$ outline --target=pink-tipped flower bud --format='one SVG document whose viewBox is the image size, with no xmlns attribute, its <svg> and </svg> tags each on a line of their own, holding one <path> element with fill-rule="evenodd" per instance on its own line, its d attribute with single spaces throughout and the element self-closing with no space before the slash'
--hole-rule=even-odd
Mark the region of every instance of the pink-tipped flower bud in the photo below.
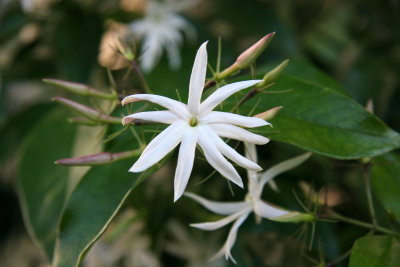
<svg viewBox="0 0 400 267">
<path fill-rule="evenodd" d="M 374 107 L 373 100 L 371 99 L 369 99 L 366 104 L 366 110 L 372 114 L 374 114 Z"/>
<path fill-rule="evenodd" d="M 284 223 L 292 223 L 307 222 L 311 222 L 315 221 L 316 218 L 314 214 L 310 213 L 303 213 L 295 211 L 293 211 L 281 216 L 270 218 L 270 220 L 271 220 Z"/>
<path fill-rule="evenodd" d="M 269 72 L 263 77 L 263 81 L 257 84 L 256 87 L 257 88 L 262 88 L 267 86 L 275 81 L 287 66 L 289 61 L 288 59 L 282 62 L 276 67 Z"/>
<path fill-rule="evenodd" d="M 115 117 L 104 114 L 97 110 L 87 106 L 81 104 L 66 98 L 60 97 L 56 97 L 52 99 L 52 100 L 63 105 L 72 110 L 91 120 L 102 123 L 119 124 L 120 124 L 121 120 L 120 118 Z"/>
<path fill-rule="evenodd" d="M 136 155 L 139 155 L 141 151 L 134 150 L 132 151 L 128 151 L 116 153 L 103 152 L 101 153 L 84 156 L 80 157 L 70 158 L 61 159 L 55 162 L 56 164 L 68 166 L 87 166 L 102 165 L 111 163 L 120 160 L 132 157 Z"/>
<path fill-rule="evenodd" d="M 55 79 L 43 79 L 44 82 L 48 84 L 53 85 L 66 90 L 72 93 L 83 96 L 93 96 L 98 98 L 107 99 L 112 99 L 113 101 L 117 97 L 113 94 L 105 93 L 96 89 L 90 87 L 84 84 L 66 81 Z"/>
<path fill-rule="evenodd" d="M 253 63 L 254 63 L 261 53 L 264 51 L 271 41 L 275 34 L 275 32 L 274 32 L 265 36 L 245 51 L 238 57 L 235 63 L 241 69 L 247 68 L 248 67 Z"/>
<path fill-rule="evenodd" d="M 278 106 L 278 107 L 273 108 L 261 113 L 254 116 L 255 117 L 260 118 L 266 121 L 268 121 L 274 118 L 283 107 L 282 106 Z"/>
</svg>

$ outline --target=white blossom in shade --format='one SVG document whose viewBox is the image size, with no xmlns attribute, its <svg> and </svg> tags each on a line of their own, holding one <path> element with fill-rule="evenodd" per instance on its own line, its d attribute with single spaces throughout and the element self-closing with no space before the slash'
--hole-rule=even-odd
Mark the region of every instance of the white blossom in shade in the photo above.
<svg viewBox="0 0 400 267">
<path fill-rule="evenodd" d="M 236 263 L 230 252 L 236 239 L 238 229 L 246 219 L 250 213 L 254 212 L 258 223 L 262 218 L 271 219 L 286 215 L 291 212 L 280 208 L 279 208 L 265 202 L 260 198 L 265 184 L 281 173 L 294 168 L 304 162 L 312 153 L 306 153 L 296 157 L 282 162 L 261 173 L 252 170 L 248 170 L 248 193 L 244 201 L 236 202 L 221 202 L 211 201 L 192 193 L 185 193 L 185 195 L 193 199 L 209 210 L 217 214 L 224 215 L 228 215 L 220 221 L 191 224 L 192 227 L 210 231 L 220 228 L 234 221 L 234 223 L 223 246 L 217 254 L 212 259 L 218 258 L 225 255 L 225 259 L 230 259 Z M 246 157 L 253 161 L 257 161 L 257 157 L 255 145 L 245 143 L 246 151 Z"/>
<path fill-rule="evenodd" d="M 141 19 L 136 20 L 129 24 L 130 33 L 136 38 L 142 40 L 141 52 L 142 52 L 140 64 L 142 68 L 145 72 L 150 72 L 158 62 L 164 49 L 166 50 L 169 62 L 170 68 L 176 69 L 181 65 L 180 53 L 180 49 L 183 39 L 183 33 L 190 39 L 194 39 L 196 33 L 192 25 L 184 18 L 176 13 L 183 5 L 176 4 L 167 2 L 163 3 L 155 1 L 149 1 L 145 16 Z M 194 1 L 184 1 L 190 3 Z"/>
<path fill-rule="evenodd" d="M 201 98 L 206 76 L 207 64 L 206 42 L 201 45 L 197 53 L 190 78 L 188 104 L 183 103 L 161 96 L 149 94 L 139 94 L 128 96 L 122 100 L 122 104 L 143 100 L 149 101 L 166 108 L 168 110 L 140 112 L 124 117 L 122 121 L 125 124 L 135 120 L 142 120 L 161 123 L 170 124 L 167 128 L 155 137 L 147 146 L 139 158 L 129 171 L 134 172 L 141 172 L 158 162 L 180 143 L 179 153 L 174 182 L 174 202 L 182 195 L 186 186 L 193 167 L 196 145 L 199 145 L 207 161 L 222 175 L 239 186 L 243 187 L 242 180 L 233 166 L 225 157 L 231 160 L 238 165 L 254 171 L 261 171 L 260 166 L 237 152 L 223 141 L 220 136 L 248 142 L 254 144 L 266 144 L 269 140 L 268 138 L 252 133 L 241 127 L 253 128 L 270 124 L 263 119 L 219 111 L 212 110 L 230 96 L 241 90 L 257 84 L 260 80 L 241 81 L 226 85 L 218 89 L 201 103 Z"/>
</svg>

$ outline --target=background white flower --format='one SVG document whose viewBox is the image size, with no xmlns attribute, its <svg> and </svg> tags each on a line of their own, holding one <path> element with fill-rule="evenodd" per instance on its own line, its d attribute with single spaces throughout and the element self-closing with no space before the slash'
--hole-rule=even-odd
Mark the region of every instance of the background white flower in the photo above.
<svg viewBox="0 0 400 267">
<path fill-rule="evenodd" d="M 185 195 L 195 200 L 209 210 L 215 213 L 228 216 L 218 221 L 193 224 L 190 226 L 209 231 L 215 230 L 235 221 L 229 233 L 226 241 L 222 248 L 213 258 L 214 259 L 225 255 L 226 259 L 230 259 L 236 263 L 231 254 L 231 250 L 236 239 L 238 229 L 252 211 L 260 221 L 261 217 L 268 219 L 274 218 L 289 214 L 290 212 L 274 206 L 265 202 L 260 198 L 265 184 L 281 173 L 294 168 L 307 160 L 312 153 L 306 153 L 296 157 L 282 162 L 274 166 L 262 173 L 258 173 L 254 171 L 248 170 L 248 193 L 244 201 L 238 202 L 221 202 L 211 201 L 192 193 L 185 193 Z M 255 146 L 251 144 L 246 144 L 246 157 L 253 161 L 257 161 L 257 155 Z"/>
<path fill-rule="evenodd" d="M 152 70 L 158 62 L 162 54 L 163 49 L 165 49 L 167 53 L 170 67 L 173 69 L 177 69 L 181 63 L 180 54 L 179 50 L 183 40 L 183 31 L 189 39 L 194 39 L 196 33 L 192 25 L 184 18 L 176 13 L 177 9 L 181 6 L 168 2 L 163 3 L 155 1 L 149 1 L 145 17 L 130 23 L 129 28 L 134 37 L 137 37 L 142 40 L 142 54 L 140 64 L 144 71 L 148 72 Z M 189 3 L 194 1 L 185 1 Z"/>
<path fill-rule="evenodd" d="M 185 190 L 193 166 L 196 144 L 200 146 L 208 162 L 221 174 L 239 186 L 243 186 L 241 178 L 231 163 L 226 160 L 224 155 L 240 166 L 259 172 L 262 168 L 255 163 L 241 155 L 223 141 L 219 136 L 230 138 L 255 144 L 265 144 L 270 140 L 265 137 L 249 132 L 241 127 L 257 127 L 271 124 L 262 119 L 212 110 L 231 95 L 241 90 L 257 84 L 261 80 L 242 81 L 226 85 L 218 89 L 201 103 L 201 97 L 205 81 L 207 66 L 206 42 L 201 45 L 197 53 L 190 78 L 188 105 L 162 96 L 147 94 L 138 94 L 129 96 L 123 99 L 122 104 L 142 100 L 150 101 L 164 107 L 169 110 L 141 112 L 124 117 L 122 121 L 124 125 L 137 119 L 161 123 L 172 124 L 152 140 L 144 150 L 142 154 L 129 171 L 134 172 L 142 172 L 159 161 L 181 142 L 174 182 L 174 198 L 175 202 Z"/>
</svg>

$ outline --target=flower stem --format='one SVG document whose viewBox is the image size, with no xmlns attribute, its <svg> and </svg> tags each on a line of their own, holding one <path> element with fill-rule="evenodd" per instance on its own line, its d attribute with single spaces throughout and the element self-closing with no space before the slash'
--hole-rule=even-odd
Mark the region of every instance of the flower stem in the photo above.
<svg viewBox="0 0 400 267">
<path fill-rule="evenodd" d="M 138 65 L 135 60 L 132 60 L 130 65 L 133 71 L 135 72 L 141 83 L 145 92 L 149 94 L 151 94 L 152 93 L 141 71 Z"/>
<path fill-rule="evenodd" d="M 377 225 L 377 222 L 374 207 L 373 205 L 372 194 L 370 179 L 370 163 L 366 163 L 362 165 L 363 169 L 363 174 L 366 192 L 368 203 L 369 210 L 372 222 L 373 225 Z"/>
<path fill-rule="evenodd" d="M 399 235 L 399 233 L 378 225 L 350 218 L 339 214 L 329 209 L 328 212 L 327 217 L 318 213 L 317 217 L 322 218 L 336 220 L 347 223 L 355 225 L 383 233 L 391 235 Z"/>
</svg>

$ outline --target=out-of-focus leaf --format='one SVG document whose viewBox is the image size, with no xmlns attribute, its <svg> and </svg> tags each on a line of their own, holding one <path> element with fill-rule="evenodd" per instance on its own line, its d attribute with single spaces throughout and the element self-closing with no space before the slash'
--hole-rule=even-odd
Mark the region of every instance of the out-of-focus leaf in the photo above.
<svg viewBox="0 0 400 267">
<path fill-rule="evenodd" d="M 69 267 L 78 265 L 92 244 L 102 235 L 128 195 L 138 184 L 162 166 L 165 160 L 155 165 L 151 168 L 141 173 L 129 173 L 128 170 L 132 163 L 138 159 L 138 157 L 129 160 L 117 162 L 106 166 L 93 167 L 82 179 L 72 193 L 66 204 L 61 218 L 54 257 L 53 267 Z"/>
<path fill-rule="evenodd" d="M 374 193 L 387 211 L 391 212 L 395 215 L 397 220 L 400 220 L 400 156 L 394 153 L 390 153 L 379 157 L 373 160 L 373 164 L 371 170 L 371 181 Z"/>
<path fill-rule="evenodd" d="M 30 234 L 47 255 L 48 259 L 52 259 L 53 249 L 55 244 L 56 234 L 58 223 L 65 197 L 68 179 L 68 169 L 54 164 L 55 160 L 71 156 L 75 132 L 75 127 L 67 122 L 64 110 L 55 110 L 35 125 L 31 132 L 26 136 L 20 152 L 22 153 L 18 169 L 19 171 L 18 177 L 19 181 L 18 186 L 20 202 L 22 207 L 25 223 Z"/>
<path fill-rule="evenodd" d="M 78 7 L 66 1 L 65 4 L 64 15 L 57 26 L 56 44 L 58 53 L 58 58 L 57 62 L 62 74 L 63 79 L 78 82 L 87 82 L 89 76 L 96 63 L 100 38 L 102 31 L 103 25 L 99 17 L 94 14 L 88 14 L 86 13 Z M 75 14 L 71 20 L 71 14 Z"/>
<path fill-rule="evenodd" d="M 389 236 L 374 236 L 366 236 L 359 239 L 354 243 L 350 259 L 349 267 L 379 267 L 383 266 L 388 267 L 395 267 L 400 266 L 400 243 L 395 237 Z"/>
<path fill-rule="evenodd" d="M 400 135 L 388 127 L 379 119 L 370 113 L 362 106 L 349 97 L 339 86 L 325 75 L 309 65 L 302 63 L 289 63 L 289 69 L 278 78 L 275 85 L 267 89 L 267 93 L 260 94 L 240 108 L 241 113 L 245 113 L 257 106 L 254 112 L 261 112 L 277 106 L 284 106 L 273 121 L 273 128 L 265 127 L 255 131 L 265 135 L 274 140 L 289 143 L 304 149 L 338 159 L 352 159 L 375 156 L 400 147 Z"/>
<path fill-rule="evenodd" d="M 8 118 L 0 127 L 0 162 L 2 162 L 14 151 L 15 151 L 31 128 L 35 126 L 37 121 L 39 120 L 50 111 L 54 104 L 40 104 L 28 108 Z"/>
</svg>

